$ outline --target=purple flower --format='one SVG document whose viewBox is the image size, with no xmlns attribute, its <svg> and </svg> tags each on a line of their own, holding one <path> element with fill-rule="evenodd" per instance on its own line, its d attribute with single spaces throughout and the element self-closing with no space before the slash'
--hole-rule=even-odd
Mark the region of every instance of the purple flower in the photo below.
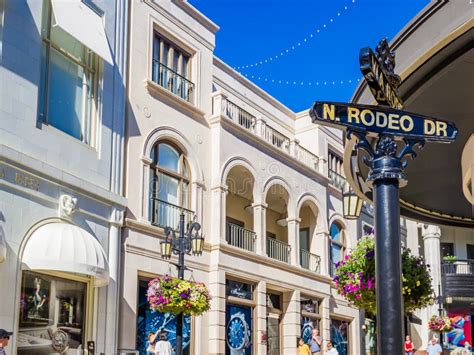
<svg viewBox="0 0 474 355">
<path fill-rule="evenodd" d="M 180 295 L 181 298 L 184 299 L 188 298 L 188 295 L 186 293 L 182 292 Z"/>
<path fill-rule="evenodd" d="M 364 255 L 368 258 L 374 257 L 375 253 L 375 251 L 373 250 L 368 252 Z"/>
</svg>

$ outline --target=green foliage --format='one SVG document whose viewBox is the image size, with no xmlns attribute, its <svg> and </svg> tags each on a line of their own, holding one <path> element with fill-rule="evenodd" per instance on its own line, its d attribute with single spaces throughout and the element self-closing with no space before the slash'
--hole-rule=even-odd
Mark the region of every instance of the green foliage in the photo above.
<svg viewBox="0 0 474 355">
<path fill-rule="evenodd" d="M 336 264 L 336 274 L 333 280 L 335 283 L 338 293 L 343 296 L 357 308 L 364 308 L 367 313 L 371 315 L 376 315 L 375 268 L 375 242 L 373 236 L 367 236 L 360 239 L 357 245 L 350 254 L 345 256 L 344 260 Z M 429 274 L 429 268 L 420 257 L 412 255 L 409 249 L 404 249 L 402 253 L 402 264 L 403 286 L 404 305 L 405 313 L 410 313 L 417 309 L 423 308 L 433 303 L 433 291 L 431 285 L 431 278 Z"/>
</svg>

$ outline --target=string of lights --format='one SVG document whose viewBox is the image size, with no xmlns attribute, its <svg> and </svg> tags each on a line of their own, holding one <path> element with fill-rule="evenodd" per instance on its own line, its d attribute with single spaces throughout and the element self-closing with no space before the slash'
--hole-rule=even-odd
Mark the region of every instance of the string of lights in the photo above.
<svg viewBox="0 0 474 355">
<path fill-rule="evenodd" d="M 289 85 L 312 86 L 322 86 L 343 85 L 354 84 L 360 82 L 360 78 L 355 79 L 341 80 L 318 80 L 320 81 L 313 80 L 307 81 L 309 80 L 289 80 L 270 78 L 265 77 L 256 75 L 242 74 L 246 77 L 255 81 L 267 82 L 269 83 L 285 85 Z"/>
<path fill-rule="evenodd" d="M 308 43 L 316 37 L 320 33 L 326 29 L 330 24 L 334 23 L 336 17 L 340 17 L 344 12 L 349 10 L 351 5 L 355 6 L 356 0 L 349 0 L 350 2 L 337 12 L 335 16 L 321 26 L 317 28 L 311 33 L 301 40 L 295 43 L 291 46 L 282 50 L 277 54 L 257 61 L 253 63 L 250 63 L 245 65 L 235 66 L 234 69 L 238 70 L 242 70 L 251 68 L 271 63 L 276 60 L 284 56 L 289 54 L 293 51 Z"/>
</svg>

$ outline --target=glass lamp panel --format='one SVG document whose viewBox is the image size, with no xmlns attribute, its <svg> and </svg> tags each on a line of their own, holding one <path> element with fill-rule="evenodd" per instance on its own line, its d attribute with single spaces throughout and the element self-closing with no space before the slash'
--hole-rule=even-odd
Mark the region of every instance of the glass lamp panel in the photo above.
<svg viewBox="0 0 474 355">
<path fill-rule="evenodd" d="M 158 147 L 158 162 L 159 166 L 179 173 L 179 167 L 180 153 L 174 148 L 170 145 L 166 143 L 160 143 Z"/>
</svg>

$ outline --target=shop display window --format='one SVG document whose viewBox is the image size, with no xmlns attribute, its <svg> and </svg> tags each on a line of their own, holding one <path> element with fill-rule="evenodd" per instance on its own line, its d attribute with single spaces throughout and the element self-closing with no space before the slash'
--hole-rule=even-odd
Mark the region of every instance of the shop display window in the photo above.
<svg viewBox="0 0 474 355">
<path fill-rule="evenodd" d="M 252 350 L 252 307 L 246 306 L 227 304 L 226 309 L 226 355 L 252 355 Z"/>
<path fill-rule="evenodd" d="M 301 322 L 301 336 L 305 342 L 305 343 L 309 344 L 312 337 L 312 333 L 313 329 L 317 329 L 321 331 L 320 328 L 320 310 L 319 312 L 320 301 L 319 300 L 303 297 L 301 297 L 300 300 Z"/>
<path fill-rule="evenodd" d="M 162 332 L 166 333 L 168 339 L 175 350 L 176 346 L 176 315 L 169 313 L 163 313 L 156 311 L 152 311 L 149 306 L 146 295 L 148 287 L 148 280 L 143 279 L 139 281 L 138 296 L 136 348 L 140 353 L 140 355 L 147 355 L 146 350 L 148 346 L 148 334 L 153 333 Z M 185 316 L 183 326 L 183 355 L 190 355 L 191 333 L 191 316 Z"/>
<path fill-rule="evenodd" d="M 17 338 L 18 348 L 18 354 L 30 355 L 56 353 L 75 354 L 79 350 L 84 348 L 84 333 L 86 314 L 86 301 L 87 287 L 86 283 L 43 274 L 24 271 L 22 277 L 21 292 L 19 333 Z"/>
<path fill-rule="evenodd" d="M 349 329 L 350 323 L 347 321 L 335 319 L 331 319 L 331 325 L 330 329 L 331 341 L 336 349 L 338 350 L 339 355 L 349 355 Z"/>
</svg>

